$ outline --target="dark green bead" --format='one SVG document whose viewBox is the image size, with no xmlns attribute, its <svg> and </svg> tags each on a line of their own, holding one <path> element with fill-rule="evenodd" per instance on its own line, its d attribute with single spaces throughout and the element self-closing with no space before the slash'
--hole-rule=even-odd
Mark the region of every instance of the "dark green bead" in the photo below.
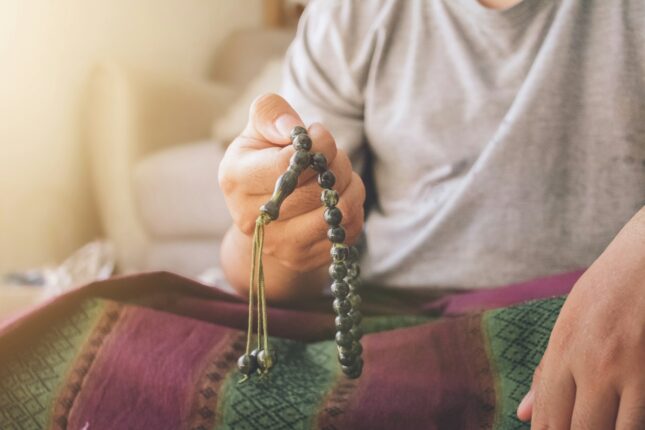
<svg viewBox="0 0 645 430">
<path fill-rule="evenodd" d="M 349 287 L 345 282 L 341 281 L 334 281 L 331 286 L 331 291 L 333 296 L 337 298 L 342 299 L 346 298 L 349 292 Z"/>
<path fill-rule="evenodd" d="M 359 277 L 360 275 L 360 268 L 358 264 L 353 262 L 347 264 L 347 277 L 350 279 L 354 279 Z M 351 250 L 350 253 L 350 258 L 347 260 L 351 261 Z"/>
<path fill-rule="evenodd" d="M 344 244 L 334 243 L 331 248 L 330 251 L 330 255 L 331 255 L 334 262 L 343 262 L 347 259 L 348 250 L 347 246 Z"/>
<path fill-rule="evenodd" d="M 249 375 L 253 373 L 257 368 L 257 360 L 249 354 L 245 354 L 240 356 L 237 362 L 238 369 L 241 373 L 245 375 Z"/>
<path fill-rule="evenodd" d="M 333 302 L 333 308 L 335 312 L 339 315 L 348 315 L 348 314 L 351 310 L 352 309 L 351 304 L 348 300 L 344 299 L 335 298 Z"/>
<path fill-rule="evenodd" d="M 303 127 L 301 126 L 297 126 L 293 128 L 290 133 L 290 139 L 293 143 L 293 141 L 297 135 L 303 134 L 307 134 L 307 130 Z"/>
<path fill-rule="evenodd" d="M 362 344 L 358 341 L 354 341 L 351 347 L 351 352 L 356 355 L 359 356 L 362 354 L 363 350 Z"/>
<path fill-rule="evenodd" d="M 344 263 L 332 263 L 329 267 L 329 273 L 330 277 L 334 280 L 342 280 L 346 277 L 347 271 Z"/>
<path fill-rule="evenodd" d="M 290 160 L 290 168 L 291 168 L 299 172 L 305 169 L 309 165 L 310 159 L 310 153 L 305 151 L 296 151 L 292 156 Z"/>
<path fill-rule="evenodd" d="M 346 234 L 344 228 L 341 226 L 335 226 L 328 229 L 327 235 L 329 240 L 334 243 L 342 243 L 345 239 Z"/>
<path fill-rule="evenodd" d="M 340 346 L 348 347 L 352 345 L 353 340 L 352 335 L 348 332 L 344 332 L 338 331 L 335 336 L 336 344 Z"/>
<path fill-rule="evenodd" d="M 342 370 L 345 375 L 350 378 L 353 379 L 359 378 L 362 373 L 363 367 L 363 362 L 362 358 L 358 358 L 352 365 L 348 366 L 341 365 Z"/>
<path fill-rule="evenodd" d="M 260 211 L 266 214 L 273 220 L 274 220 L 278 219 L 279 215 L 280 206 L 279 205 L 274 199 L 268 201 L 260 207 Z"/>
<path fill-rule="evenodd" d="M 355 324 L 356 325 L 360 324 L 360 323 L 362 320 L 362 316 L 361 312 L 355 309 L 353 309 L 349 314 L 352 318 Z"/>
<path fill-rule="evenodd" d="M 318 183 L 322 188 L 331 189 L 334 185 L 336 180 L 335 176 L 331 170 L 326 170 L 318 175 Z"/>
<path fill-rule="evenodd" d="M 297 135 L 296 135 L 293 140 L 292 142 L 295 149 L 299 151 L 301 150 L 304 151 L 308 151 L 311 149 L 312 145 L 312 141 L 310 137 L 305 133 L 301 133 Z"/>
<path fill-rule="evenodd" d="M 321 194 L 321 201 L 325 206 L 329 208 L 334 207 L 336 206 L 339 200 L 339 196 L 338 192 L 332 189 L 323 189 L 323 190 Z"/>
<path fill-rule="evenodd" d="M 339 351 L 338 355 L 338 359 L 340 364 L 344 366 L 352 366 L 357 361 L 358 357 L 354 355 L 350 354 L 346 354 Z"/>
<path fill-rule="evenodd" d="M 347 300 L 349 300 L 351 304 L 353 309 L 357 310 L 359 309 L 362 302 L 361 296 L 352 291 L 351 284 L 348 284 L 350 288 L 350 292 L 347 297 Z"/>
<path fill-rule="evenodd" d="M 311 166 L 316 172 L 321 173 L 325 172 L 327 169 L 327 160 L 323 153 L 314 153 L 311 158 Z"/>
<path fill-rule="evenodd" d="M 363 331 L 361 327 L 357 325 L 354 325 L 350 330 L 350 332 L 354 340 L 358 341 L 362 338 L 363 334 Z"/>
<path fill-rule="evenodd" d="M 338 347 L 338 351 L 345 354 L 351 354 L 356 356 L 360 356 L 362 354 L 363 350 L 361 343 L 359 341 L 354 340 L 354 341 L 351 345 L 346 347 L 340 346 Z"/>
<path fill-rule="evenodd" d="M 338 207 L 334 207 L 324 209 L 323 217 L 326 223 L 331 226 L 337 226 L 341 223 L 342 219 L 342 213 Z"/>
<path fill-rule="evenodd" d="M 360 258 L 360 254 L 357 246 L 352 245 L 349 249 L 349 257 L 350 261 L 355 262 L 357 262 Z"/>
<path fill-rule="evenodd" d="M 348 284 L 350 287 L 350 292 L 354 293 L 358 296 L 358 291 L 360 290 L 361 284 L 359 277 L 354 279 L 347 279 Z"/>
<path fill-rule="evenodd" d="M 345 332 L 351 330 L 353 326 L 353 319 L 347 315 L 338 315 L 335 319 L 335 326 L 338 331 L 342 331 Z"/>
<path fill-rule="evenodd" d="M 277 361 L 277 356 L 274 350 L 265 350 L 263 349 L 258 352 L 257 357 L 257 362 L 258 366 L 261 370 L 266 371 L 273 367 Z"/>
</svg>

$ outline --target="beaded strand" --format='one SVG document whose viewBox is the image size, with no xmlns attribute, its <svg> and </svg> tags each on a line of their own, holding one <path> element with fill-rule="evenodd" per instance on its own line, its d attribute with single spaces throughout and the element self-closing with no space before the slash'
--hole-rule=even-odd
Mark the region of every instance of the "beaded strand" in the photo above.
<svg viewBox="0 0 645 430">
<path fill-rule="evenodd" d="M 280 208 L 285 199 L 295 190 L 299 176 L 308 166 L 318 173 L 317 182 L 322 189 L 321 202 L 324 208 L 323 217 L 328 226 L 327 236 L 332 245 L 330 251 L 332 262 L 329 268 L 329 274 L 332 280 L 331 291 L 334 297 L 333 308 L 336 314 L 335 322 L 336 332 L 335 339 L 337 346 L 339 363 L 344 374 L 350 378 L 357 378 L 361 375 L 363 367 L 361 339 L 362 333 L 360 326 L 362 316 L 360 310 L 361 298 L 359 293 L 360 283 L 359 253 L 356 247 L 344 244 L 346 233 L 341 224 L 343 216 L 337 205 L 339 200 L 338 192 L 333 189 L 336 179 L 323 153 L 311 153 L 312 142 L 305 128 L 297 126 L 291 131 L 290 138 L 295 151 L 291 158 L 288 170 L 278 178 L 271 199 L 260 207 L 260 214 L 256 221 L 253 240 L 252 263 L 249 292 L 249 306 L 246 351 L 238 360 L 238 369 L 244 376 L 239 382 L 244 382 L 256 371 L 263 376 L 277 363 L 277 356 L 268 343 L 268 333 L 262 253 L 264 240 L 264 228 L 272 221 L 278 219 Z M 257 349 L 251 350 L 253 330 L 253 309 L 257 310 Z M 257 305 L 253 304 L 257 297 Z"/>
</svg>

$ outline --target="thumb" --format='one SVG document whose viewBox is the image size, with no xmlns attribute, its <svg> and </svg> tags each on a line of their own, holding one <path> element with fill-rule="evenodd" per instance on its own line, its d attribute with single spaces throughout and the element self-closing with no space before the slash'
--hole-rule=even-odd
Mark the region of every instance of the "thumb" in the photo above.
<svg viewBox="0 0 645 430">
<path fill-rule="evenodd" d="M 542 367 L 542 362 L 541 360 L 533 375 L 531 387 L 529 391 L 524 397 L 520 403 L 517 409 L 517 414 L 518 418 L 522 421 L 527 421 L 531 419 L 532 415 L 534 399 L 535 389 L 539 381 L 541 373 Z"/>
<path fill-rule="evenodd" d="M 260 140 L 265 140 L 275 144 L 286 145 L 290 143 L 290 132 L 296 126 L 303 126 L 303 122 L 295 111 L 286 100 L 276 94 L 269 93 L 260 96 L 254 100 L 250 108 L 249 116 L 249 120 L 243 133 L 245 136 Z"/>
</svg>

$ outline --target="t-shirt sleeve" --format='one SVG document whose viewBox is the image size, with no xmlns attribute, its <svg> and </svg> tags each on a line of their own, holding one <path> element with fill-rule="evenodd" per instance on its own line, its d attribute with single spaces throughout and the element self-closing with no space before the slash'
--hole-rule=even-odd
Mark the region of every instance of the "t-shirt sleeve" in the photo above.
<svg viewBox="0 0 645 430">
<path fill-rule="evenodd" d="M 317 121 L 326 126 L 334 135 L 337 145 L 348 153 L 354 164 L 354 170 L 361 171 L 364 158 L 364 93 L 372 52 L 372 47 L 368 28 L 362 28 L 359 6 L 350 1 L 313 0 L 306 8 L 300 20 L 296 36 L 286 55 L 281 93 L 301 116 L 307 125 Z"/>
</svg>

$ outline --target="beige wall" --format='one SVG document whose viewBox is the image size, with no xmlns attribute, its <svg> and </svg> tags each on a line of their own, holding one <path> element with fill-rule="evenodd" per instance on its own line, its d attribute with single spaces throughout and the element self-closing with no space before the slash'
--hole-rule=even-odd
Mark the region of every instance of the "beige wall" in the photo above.
<svg viewBox="0 0 645 430">
<path fill-rule="evenodd" d="M 100 234 L 89 181 L 82 130 L 83 93 L 92 65 L 100 60 L 108 59 L 189 77 L 208 76 L 215 47 L 234 28 L 260 25 L 262 0 L 0 0 L 0 271 L 22 268 L 58 261 L 79 246 Z"/>
</svg>

